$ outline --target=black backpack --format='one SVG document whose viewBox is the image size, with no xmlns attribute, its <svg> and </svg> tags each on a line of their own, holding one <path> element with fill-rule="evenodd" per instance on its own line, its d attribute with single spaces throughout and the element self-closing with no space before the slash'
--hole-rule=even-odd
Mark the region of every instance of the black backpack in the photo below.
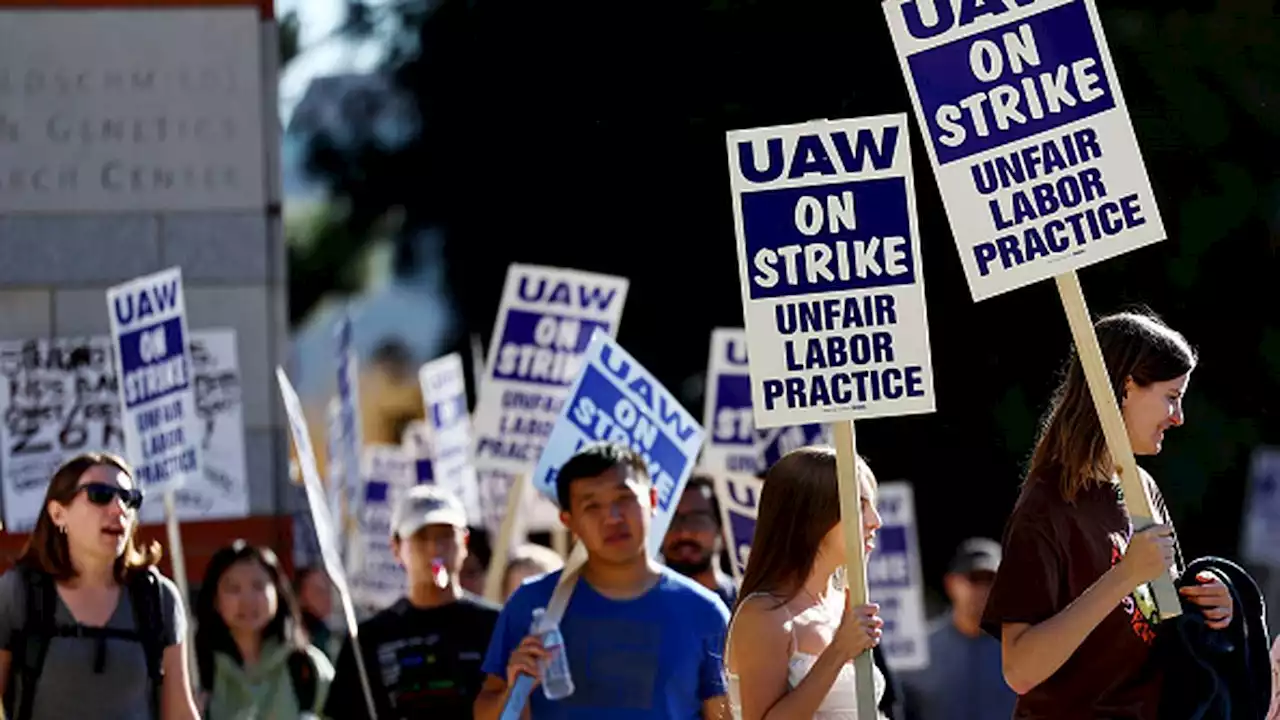
<svg viewBox="0 0 1280 720">
<path fill-rule="evenodd" d="M 58 597 L 55 584 L 48 574 L 19 564 L 18 569 L 25 592 L 25 619 L 22 627 L 14 632 L 10 675 L 4 698 L 5 715 L 12 720 L 30 720 L 34 709 L 34 698 L 52 637 L 83 637 L 96 639 L 95 670 L 101 670 L 106 661 L 106 640 L 111 638 L 140 642 L 144 650 L 151 694 L 152 718 L 160 718 L 160 694 L 163 683 L 163 661 L 164 644 L 162 636 L 161 585 L 157 571 L 153 568 L 132 573 L 125 588 L 134 613 L 134 631 L 105 627 L 88 627 L 78 624 L 58 625 L 56 619 Z"/>
</svg>

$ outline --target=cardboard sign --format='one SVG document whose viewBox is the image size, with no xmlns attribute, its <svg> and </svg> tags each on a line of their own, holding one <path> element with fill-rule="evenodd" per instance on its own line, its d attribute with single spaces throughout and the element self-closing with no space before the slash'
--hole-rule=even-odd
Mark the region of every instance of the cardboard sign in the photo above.
<svg viewBox="0 0 1280 720">
<path fill-rule="evenodd" d="M 487 526 L 496 533 L 505 511 L 507 491 L 517 474 L 532 472 L 579 371 L 590 339 L 597 329 L 611 336 L 616 334 L 629 283 L 623 278 L 571 270 L 514 264 L 509 267 L 499 311 L 489 349 L 487 366 L 475 415 L 475 468 L 479 478 Z M 535 531 L 559 526 L 555 508 L 529 492 L 521 518 Z"/>
<path fill-rule="evenodd" d="M 480 504 L 479 488 L 471 456 L 472 450 L 471 420 L 468 411 L 464 371 L 461 355 L 454 353 L 425 364 L 418 370 L 425 408 L 425 422 L 423 428 L 426 432 L 429 462 L 426 466 L 426 478 L 420 470 L 417 475 L 418 482 L 432 482 L 451 492 L 463 503 L 470 524 L 479 525 L 483 520 Z"/>
<path fill-rule="evenodd" d="M 922 574 L 912 486 L 905 482 L 889 482 L 880 484 L 876 505 L 883 523 L 877 533 L 875 551 L 868 556 L 866 567 L 870 600 L 881 605 L 880 615 L 885 623 L 881 647 L 887 660 L 895 670 L 920 670 L 929 665 L 928 628 L 924 607 L 924 583 Z"/>
<path fill-rule="evenodd" d="M 95 448 L 125 455 L 121 407 L 111 338 L 100 337 L 0 342 L 0 407 L 6 408 L 4 421 L 0 426 L 0 467 L 3 471 L 5 526 L 10 532 L 25 532 L 35 526 L 48 482 L 59 465 L 73 455 Z M 246 518 L 249 507 L 240 375 L 234 329 L 193 331 L 190 344 L 195 384 L 196 441 L 203 450 L 202 471 L 177 491 L 176 504 L 180 520 Z M 140 510 L 141 523 L 161 522 L 165 504 L 153 494 Z"/>
<path fill-rule="evenodd" d="M 802 447 L 817 445 L 833 445 L 832 429 L 826 425 L 810 424 L 801 426 L 774 428 L 761 432 L 758 446 L 759 464 L 762 473 L 766 471 L 785 455 Z"/>
<path fill-rule="evenodd" d="M 121 400 L 125 455 L 134 466 L 137 485 L 156 499 L 201 473 L 199 431 L 196 420 L 195 385 L 187 330 L 180 268 L 173 268 L 110 288 L 106 295 L 116 367 L 119 371 L 118 389 Z"/>
<path fill-rule="evenodd" d="M 714 476 L 715 487 L 719 503 L 727 550 L 729 554 L 731 567 L 735 579 L 739 584 L 745 572 L 755 528 L 760 497 L 763 489 L 763 479 L 750 475 L 731 474 Z"/>
<path fill-rule="evenodd" d="M 349 568 L 353 602 L 363 608 L 376 611 L 389 606 L 406 594 L 406 574 L 394 555 L 391 543 L 392 515 L 396 502 L 415 482 L 412 458 L 399 446 L 370 445 L 362 450 L 361 485 L 364 497 L 356 525 L 356 537 L 361 549 L 355 554 L 362 559 L 360 565 Z"/>
<path fill-rule="evenodd" d="M 648 467 L 651 481 L 657 490 L 657 506 L 648 538 L 650 554 L 656 557 L 686 482 L 697 459 L 705 434 L 692 416 L 661 384 L 604 332 L 596 332 L 584 357 L 584 363 L 532 476 L 532 485 L 549 501 L 556 503 L 556 476 L 561 466 L 584 444 L 604 440 L 626 444 L 642 455 Z"/>
<path fill-rule="evenodd" d="M 1163 239 L 1165 233 L 1093 0 L 997 0 L 957 5 L 950 0 L 886 0 L 883 6 L 974 300 L 980 300 L 1113 257 Z"/>
<path fill-rule="evenodd" d="M 752 410 L 746 335 L 744 330 L 735 328 L 717 328 L 713 330 L 705 396 L 704 421 L 709 431 L 701 462 L 702 467 L 713 474 L 734 473 L 753 475 L 762 474 L 787 452 L 807 445 L 831 443 L 829 428 L 819 424 L 756 430 Z"/>
<path fill-rule="evenodd" d="M 756 427 L 764 428 L 931 412 L 935 406 L 906 116 L 902 114 L 728 132 L 731 184 Z"/>
<path fill-rule="evenodd" d="M 704 405 L 704 421 L 708 434 L 701 462 L 708 470 L 716 474 L 727 472 L 753 474 L 759 471 L 758 435 L 754 423 L 751 401 L 746 337 L 743 329 L 715 328 L 712 333 Z"/>
</svg>

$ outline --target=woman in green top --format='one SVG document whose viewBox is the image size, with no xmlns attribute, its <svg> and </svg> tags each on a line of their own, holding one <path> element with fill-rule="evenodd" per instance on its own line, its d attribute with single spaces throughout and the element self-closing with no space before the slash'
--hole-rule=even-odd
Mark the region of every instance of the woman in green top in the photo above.
<svg viewBox="0 0 1280 720">
<path fill-rule="evenodd" d="M 308 644 L 301 628 L 297 603 L 272 551 L 238 541 L 218 551 L 211 559 L 196 604 L 197 629 L 195 643 L 198 669 L 204 692 L 205 720 L 284 719 L 318 715 L 335 671 L 323 652 Z"/>
</svg>

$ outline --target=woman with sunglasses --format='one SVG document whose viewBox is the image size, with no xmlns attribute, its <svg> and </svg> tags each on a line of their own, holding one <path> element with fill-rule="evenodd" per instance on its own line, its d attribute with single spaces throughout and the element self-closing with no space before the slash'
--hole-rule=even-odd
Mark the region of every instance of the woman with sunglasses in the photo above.
<svg viewBox="0 0 1280 720">
<path fill-rule="evenodd" d="M 15 569 L 0 577 L 0 691 L 4 694 L 6 715 L 13 720 L 48 720 L 75 717 L 102 717 L 159 720 L 195 720 L 198 716 L 191 690 L 185 649 L 186 617 L 177 587 L 154 570 L 161 551 L 157 543 L 140 550 L 134 539 L 143 494 L 135 486 L 132 470 L 122 458 L 106 453 L 86 453 L 68 460 L 54 474 L 33 531 Z"/>
</svg>

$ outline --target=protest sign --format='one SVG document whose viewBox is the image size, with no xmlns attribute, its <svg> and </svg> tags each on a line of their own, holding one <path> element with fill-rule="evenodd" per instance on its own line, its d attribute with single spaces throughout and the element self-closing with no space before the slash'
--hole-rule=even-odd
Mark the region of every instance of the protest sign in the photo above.
<svg viewBox="0 0 1280 720">
<path fill-rule="evenodd" d="M 121 427 L 124 435 L 125 455 L 134 465 L 137 482 L 142 489 L 154 496 L 177 487 L 200 471 L 200 450 L 197 438 L 195 392 L 183 301 L 181 270 L 174 268 L 107 289 L 107 298 L 114 355 L 119 373 L 118 389 L 122 404 Z"/>
<path fill-rule="evenodd" d="M 337 451 L 336 457 L 347 504 L 346 511 L 351 518 L 358 517 L 363 499 L 359 481 L 361 454 L 363 443 L 359 404 L 359 382 L 358 361 L 353 344 L 353 328 L 350 315 L 344 311 L 336 323 L 334 331 L 338 410 L 336 421 L 337 437 L 331 441 L 331 447 Z M 338 530 L 340 538 L 346 531 L 348 523 L 347 518 L 338 518 Z"/>
<path fill-rule="evenodd" d="M 425 364 L 418 370 L 425 408 L 425 431 L 428 447 L 428 478 L 419 472 L 417 479 L 421 482 L 431 482 L 454 494 L 464 504 L 469 524 L 477 525 L 482 522 L 479 489 L 472 460 L 472 438 L 470 417 L 468 413 L 465 378 L 461 355 L 454 353 Z"/>
<path fill-rule="evenodd" d="M 816 444 L 831 444 L 828 428 L 816 423 L 801 426 L 755 429 L 751 400 L 745 330 L 717 327 L 712 333 L 711 354 L 708 370 L 704 409 L 704 421 L 709 432 L 700 465 L 713 474 L 727 473 L 762 474 L 783 455 L 799 447 Z"/>
<path fill-rule="evenodd" d="M 758 429 L 832 422 L 850 594 L 855 605 L 866 603 L 867 594 L 854 420 L 930 412 L 935 408 L 915 200 L 906 117 L 898 114 L 727 132 L 731 188 L 750 364 L 752 404 Z M 871 654 L 864 652 L 854 659 L 858 714 L 870 716 L 876 712 Z"/>
<path fill-rule="evenodd" d="M 753 474 L 759 471 L 758 442 L 752 411 L 745 330 L 715 327 L 712 334 L 704 403 L 704 422 L 709 434 L 700 463 L 716 475 L 727 472 Z"/>
<path fill-rule="evenodd" d="M 906 117 L 902 114 L 728 132 L 730 172 L 755 419 L 758 428 L 930 412 L 935 408 Z"/>
<path fill-rule="evenodd" d="M 1243 555 L 1248 562 L 1271 568 L 1280 568 L 1280 448 L 1270 447 L 1259 447 L 1254 452 L 1250 469 L 1249 490 L 1243 526 Z"/>
<path fill-rule="evenodd" d="M 883 6 L 974 299 L 980 300 L 1110 258 L 1163 239 L 1165 233 L 1093 0 L 1004 0 L 953 7 L 951 0 L 887 0 Z"/>
<path fill-rule="evenodd" d="M 1142 482 L 1075 270 L 1164 239 L 1165 233 L 1093 0 L 1026 0 L 952 4 L 951 0 L 885 0 L 883 7 L 941 193 L 973 298 L 980 300 L 1054 276 L 1075 344 L 1135 527 L 1143 530 L 1157 520 L 1151 498 Z M 1182 612 L 1172 576 L 1161 576 L 1152 585 L 1160 618 L 1170 618 Z"/>
<path fill-rule="evenodd" d="M 596 332 L 585 354 L 581 370 L 531 477 L 531 485 L 551 502 L 556 503 L 555 479 L 560 468 L 584 444 L 597 441 L 609 441 L 627 445 L 642 455 L 648 467 L 651 481 L 657 492 L 657 505 L 650 528 L 648 540 L 650 554 L 656 557 L 683 489 L 696 461 L 705 433 L 690 414 L 661 384 L 604 332 Z"/>
<path fill-rule="evenodd" d="M 731 567 L 735 579 L 739 584 L 745 572 L 756 523 L 759 502 L 763 488 L 763 480 L 752 475 L 732 474 L 723 475 L 717 474 L 714 479 Z"/>
<path fill-rule="evenodd" d="M 276 375 L 292 437 L 321 557 L 326 572 L 339 596 L 365 698 L 369 717 L 376 717 L 377 713 L 373 700 L 363 653 L 359 641 L 358 626 L 349 584 L 340 553 L 334 523 L 329 511 L 329 505 L 317 465 L 301 401 L 283 369 L 277 366 Z"/>
<path fill-rule="evenodd" d="M 111 339 L 105 336 L 0 342 L 0 406 L 5 408 L 4 422 L 0 424 L 0 466 L 4 493 L 5 527 L 13 533 L 31 530 L 39 513 L 48 481 L 58 466 L 69 457 L 93 448 L 125 455 L 118 384 Z M 249 515 L 240 375 L 234 329 L 193 330 L 189 349 L 194 369 L 197 441 L 202 450 L 202 471 L 177 490 L 175 499 L 179 520 L 240 518 Z M 139 517 L 143 523 L 161 522 L 164 512 L 162 499 L 154 495 L 143 506 Z"/>
<path fill-rule="evenodd" d="M 134 469 L 134 481 L 143 491 L 162 498 L 174 580 L 185 598 L 188 594 L 185 558 L 175 500 L 175 490 L 201 473 L 201 448 L 198 441 L 193 371 L 188 342 L 181 268 L 172 268 L 107 289 L 106 297 L 121 408 L 121 423 L 126 457 Z"/>
<path fill-rule="evenodd" d="M 475 468 L 478 476 L 487 527 L 496 532 L 504 518 L 507 491 L 518 474 L 532 472 L 582 363 L 582 356 L 595 330 L 616 335 L 628 287 L 627 279 L 581 271 L 513 264 L 508 270 L 475 416 Z M 555 508 L 529 492 L 529 501 L 520 513 L 532 529 L 548 529 L 558 525 Z"/>
<path fill-rule="evenodd" d="M 355 554 L 363 560 L 349 569 L 349 576 L 353 603 L 372 612 L 390 606 L 406 593 L 406 574 L 394 555 L 391 543 L 393 506 L 405 492 L 415 484 L 413 459 L 400 446 L 371 445 L 363 448 L 361 455 L 361 491 L 364 496 L 354 533 L 361 550 Z"/>
<path fill-rule="evenodd" d="M 906 482 L 888 482 L 879 484 L 876 506 L 881 518 L 881 526 L 876 535 L 876 547 L 867 560 L 868 591 L 871 601 L 880 605 L 879 615 L 884 621 L 883 638 L 880 646 L 888 663 L 896 670 L 906 671 L 923 669 L 929 665 L 928 628 L 924 606 L 924 589 L 912 486 Z"/>
</svg>

